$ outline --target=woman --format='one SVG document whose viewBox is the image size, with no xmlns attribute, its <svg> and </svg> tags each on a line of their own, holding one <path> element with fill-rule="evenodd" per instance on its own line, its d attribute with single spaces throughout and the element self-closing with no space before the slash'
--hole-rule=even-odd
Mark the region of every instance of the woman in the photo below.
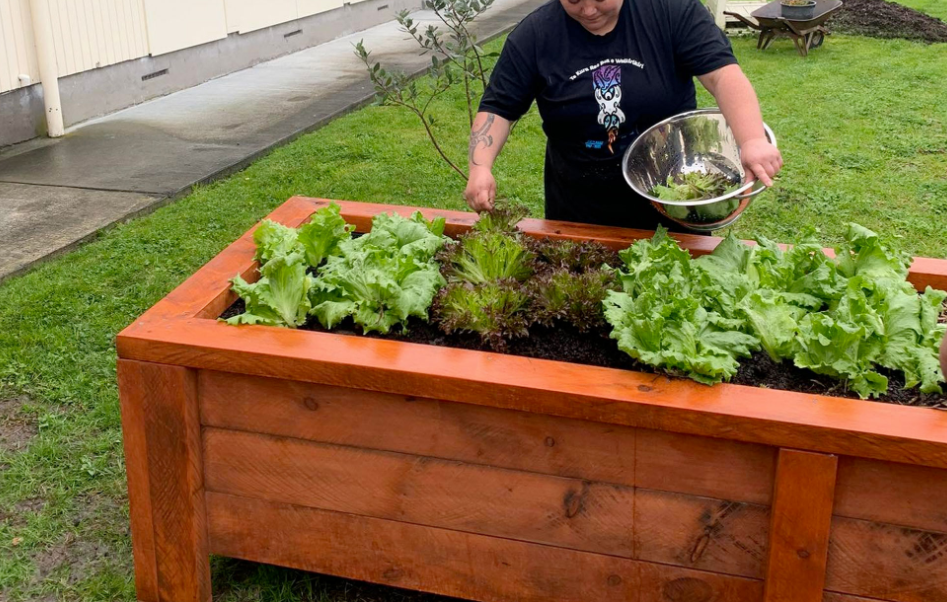
<svg viewBox="0 0 947 602">
<path fill-rule="evenodd" d="M 552 0 L 526 17 L 509 36 L 486 89 L 472 129 L 469 150 L 470 175 L 464 198 L 475 211 L 491 210 L 497 192 L 492 167 L 509 134 L 511 123 L 521 117 L 536 99 L 547 140 L 544 175 L 547 219 L 654 229 L 662 216 L 643 199 L 635 195 L 624 181 L 620 164 L 624 151 L 637 135 L 662 119 L 696 107 L 694 76 L 714 95 L 738 142 L 748 176 L 769 186 L 782 165 L 781 154 L 765 137 L 758 101 L 750 83 L 737 64 L 726 36 L 715 26 L 708 11 L 696 0 Z"/>
</svg>

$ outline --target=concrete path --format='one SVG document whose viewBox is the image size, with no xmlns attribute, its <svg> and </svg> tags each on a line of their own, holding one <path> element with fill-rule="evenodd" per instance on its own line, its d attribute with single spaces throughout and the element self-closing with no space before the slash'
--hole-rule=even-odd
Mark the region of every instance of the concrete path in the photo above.
<svg viewBox="0 0 947 602">
<path fill-rule="evenodd" d="M 419 56 L 417 44 L 399 30 L 396 22 L 389 23 L 256 66 L 71 128 L 65 137 L 57 140 L 40 139 L 15 146 L 0 153 L 0 279 L 20 272 L 41 259 L 69 249 L 105 227 L 155 207 L 188 191 L 193 185 L 210 181 L 242 168 L 273 147 L 285 143 L 372 99 L 373 91 L 362 64 L 353 53 L 353 44 L 362 38 L 376 60 L 412 74 L 428 66 L 430 56 Z M 503 33 L 546 0 L 498 0 L 481 19 L 475 32 L 481 40 Z M 423 10 L 414 16 L 421 30 L 436 17 Z"/>
</svg>

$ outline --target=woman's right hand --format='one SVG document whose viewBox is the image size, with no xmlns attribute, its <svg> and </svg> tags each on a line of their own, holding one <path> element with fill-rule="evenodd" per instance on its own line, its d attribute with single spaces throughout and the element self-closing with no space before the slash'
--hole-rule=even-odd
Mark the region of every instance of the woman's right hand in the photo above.
<svg viewBox="0 0 947 602">
<path fill-rule="evenodd" d="M 494 207 L 494 203 L 497 189 L 496 182 L 490 168 L 483 166 L 481 167 L 473 167 L 470 171 L 469 177 L 464 194 L 466 201 L 470 208 L 479 213 L 485 211 L 492 211 Z"/>
</svg>

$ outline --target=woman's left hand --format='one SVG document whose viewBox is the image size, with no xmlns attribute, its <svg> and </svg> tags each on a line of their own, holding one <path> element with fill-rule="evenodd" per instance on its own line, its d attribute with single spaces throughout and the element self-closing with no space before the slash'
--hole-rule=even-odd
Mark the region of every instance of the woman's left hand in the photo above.
<svg viewBox="0 0 947 602">
<path fill-rule="evenodd" d="M 781 170 L 783 163 L 780 151 L 765 138 L 755 138 L 744 143 L 741 147 L 741 158 L 747 177 L 747 182 L 759 179 L 768 187 L 773 185 L 773 177 Z"/>
</svg>

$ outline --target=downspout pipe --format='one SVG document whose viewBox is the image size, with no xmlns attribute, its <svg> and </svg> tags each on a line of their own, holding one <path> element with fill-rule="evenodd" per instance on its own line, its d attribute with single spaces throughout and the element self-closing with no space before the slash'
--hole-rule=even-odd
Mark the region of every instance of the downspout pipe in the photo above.
<svg viewBox="0 0 947 602">
<path fill-rule="evenodd" d="M 58 73 L 51 18 L 48 0 L 30 0 L 33 29 L 44 99 L 48 133 L 48 137 L 55 138 L 64 136 L 64 129 L 58 80 Z"/>
</svg>

